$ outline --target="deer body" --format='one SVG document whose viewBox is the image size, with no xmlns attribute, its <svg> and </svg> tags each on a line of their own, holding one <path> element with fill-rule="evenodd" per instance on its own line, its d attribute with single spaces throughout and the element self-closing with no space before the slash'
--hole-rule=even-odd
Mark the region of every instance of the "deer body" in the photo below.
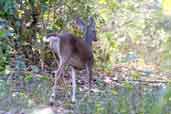
<svg viewBox="0 0 171 114">
<path fill-rule="evenodd" d="M 80 38 L 78 38 L 72 34 L 68 32 L 62 33 L 64 34 L 59 34 L 53 33 L 48 35 L 47 38 L 50 44 L 50 48 L 58 55 L 59 59 L 59 64 L 57 72 L 55 78 L 55 82 L 54 86 L 56 87 L 57 83 L 57 80 L 60 76 L 64 69 L 64 65 L 68 65 L 71 66 L 72 74 L 72 99 L 73 103 L 76 99 L 75 97 L 76 91 L 76 76 L 75 69 L 80 69 L 78 70 L 85 69 L 86 69 L 89 77 L 89 88 L 91 88 L 92 71 L 93 59 L 92 47 L 91 46 L 92 41 L 96 41 L 96 35 L 93 35 L 93 37 L 88 37 L 90 32 L 88 32 L 88 27 L 87 25 L 86 27 L 86 32 L 84 38 L 84 40 Z M 53 102 L 56 92 L 54 91 L 52 94 L 50 102 Z M 92 24 L 94 28 L 94 21 L 90 20 L 91 21 L 92 21 L 89 25 L 91 25 Z M 83 23 L 82 20 L 78 19 L 77 21 Z M 95 29 L 90 29 L 90 31 L 94 30 Z M 93 31 L 92 33 L 94 33 Z M 91 34 L 89 35 L 91 36 Z M 89 26 L 90 27 L 92 26 Z"/>
<path fill-rule="evenodd" d="M 73 34 L 67 32 L 60 35 L 56 34 L 52 34 L 48 35 L 48 37 L 53 39 L 50 43 L 50 48 L 58 55 L 60 60 L 64 60 L 64 58 L 69 58 L 67 64 L 77 69 L 81 69 L 80 70 L 85 68 L 85 64 L 89 62 L 89 61 L 93 62 L 93 56 L 91 47 L 83 40 L 74 36 Z"/>
</svg>

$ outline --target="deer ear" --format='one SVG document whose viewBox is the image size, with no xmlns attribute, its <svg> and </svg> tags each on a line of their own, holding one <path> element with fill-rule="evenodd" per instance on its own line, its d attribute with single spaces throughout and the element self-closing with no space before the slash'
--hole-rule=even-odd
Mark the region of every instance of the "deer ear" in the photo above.
<svg viewBox="0 0 171 114">
<path fill-rule="evenodd" d="M 81 30 L 82 31 L 84 32 L 85 31 L 85 27 L 86 25 L 83 20 L 79 17 L 77 17 L 75 22 L 76 24 Z"/>
<path fill-rule="evenodd" d="M 95 29 L 96 24 L 92 16 L 89 16 L 88 19 L 89 26 L 94 27 Z"/>
</svg>

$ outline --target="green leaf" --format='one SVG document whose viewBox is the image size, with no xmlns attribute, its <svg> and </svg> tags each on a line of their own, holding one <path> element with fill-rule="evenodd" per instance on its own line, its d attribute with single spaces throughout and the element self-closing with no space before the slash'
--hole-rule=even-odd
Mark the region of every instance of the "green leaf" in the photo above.
<svg viewBox="0 0 171 114">
<path fill-rule="evenodd" d="M 132 84 L 130 84 L 130 83 L 126 81 L 126 83 L 125 81 L 123 86 L 129 90 L 132 90 L 133 88 Z"/>
<path fill-rule="evenodd" d="M 140 78 L 141 74 L 139 72 L 135 71 L 131 73 L 131 74 L 134 80 L 135 79 L 136 80 Z"/>
<path fill-rule="evenodd" d="M 49 79 L 49 77 L 48 76 L 47 76 L 40 77 L 40 80 L 43 80 L 48 81 Z"/>
<path fill-rule="evenodd" d="M 6 32 L 2 31 L 0 31 L 0 38 L 3 37 L 5 37 Z"/>
<path fill-rule="evenodd" d="M 33 81 L 33 76 L 30 74 L 26 76 L 24 80 L 27 82 L 31 81 L 32 79 Z"/>
</svg>

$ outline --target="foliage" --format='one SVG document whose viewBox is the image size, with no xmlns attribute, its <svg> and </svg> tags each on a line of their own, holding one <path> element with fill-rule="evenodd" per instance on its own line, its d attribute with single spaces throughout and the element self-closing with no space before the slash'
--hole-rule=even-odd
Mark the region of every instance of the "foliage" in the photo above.
<svg viewBox="0 0 171 114">
<path fill-rule="evenodd" d="M 97 48 L 99 51 L 98 55 L 102 54 L 104 58 L 105 63 L 103 63 L 103 60 L 99 61 L 97 60 L 98 62 L 102 61 L 101 65 L 105 64 L 107 68 L 108 64 L 113 64 L 109 66 L 111 66 L 116 63 L 118 62 L 120 63 L 125 62 L 123 63 L 128 63 L 133 60 L 137 60 L 142 59 L 144 60 L 145 64 L 153 64 L 157 66 L 160 66 L 161 70 L 167 70 L 167 67 L 163 67 L 164 65 L 162 64 L 164 64 L 169 67 L 171 66 L 165 64 L 167 63 L 170 64 L 170 60 L 162 58 L 161 56 L 167 55 L 165 56 L 170 57 L 168 50 L 167 52 L 163 51 L 165 50 L 162 45 L 164 44 L 167 48 L 166 50 L 169 49 L 170 45 L 164 43 L 166 40 L 170 35 L 169 29 L 168 28 L 171 22 L 167 19 L 168 17 L 164 15 L 160 9 L 161 9 L 161 3 L 153 1 L 149 3 L 145 1 L 144 0 L 135 2 L 137 0 L 133 1 L 131 0 L 125 1 L 121 1 L 121 2 L 114 0 L 115 3 L 117 7 L 113 10 L 112 8 L 103 8 L 103 5 L 111 6 L 110 5 L 107 0 L 102 0 L 100 1 L 99 2 L 99 8 L 98 10 L 101 16 L 102 16 L 106 23 L 102 25 L 100 36 L 99 40 L 105 44 L 109 44 L 107 45 L 101 45 L 100 43 L 101 48 Z M 132 60 L 124 58 L 127 57 L 130 53 L 134 53 L 136 57 L 131 59 Z M 109 38 L 108 36 L 104 36 L 101 34 L 108 34 L 110 33 L 111 35 L 111 39 L 113 40 L 105 40 Z M 105 54 L 101 51 L 101 49 L 104 50 Z M 146 7 L 151 7 L 149 8 L 146 11 Z M 115 49 L 112 52 L 111 49 Z M 114 46 L 113 44 L 112 42 L 114 42 Z M 112 57 L 112 61 L 111 63 L 111 59 Z M 107 57 L 105 56 L 108 55 Z"/>
<path fill-rule="evenodd" d="M 19 109 L 28 108 L 33 108 L 33 107 L 38 105 L 39 104 L 43 104 L 41 103 L 47 104 L 50 92 L 49 81 L 45 76 L 43 80 L 40 76 L 40 78 L 34 78 L 34 80 L 30 74 L 28 77 L 27 75 L 23 83 L 25 84 L 25 90 L 21 89 L 21 87 L 22 85 L 17 82 L 17 80 L 13 79 L 12 80 L 8 78 L 8 81 L 10 81 L 10 83 L 6 83 L 7 80 L 4 80 L 0 79 L 0 91 L 1 89 L 0 98 L 0 110 L 10 110 L 14 108 L 21 108 Z M 17 83 L 19 84 L 15 86 L 15 87 L 13 86 Z M 20 89 L 17 90 L 17 88 L 20 88 Z M 20 79 L 20 83 L 22 83 L 21 81 Z M 1 75 L 0 77 L 2 77 Z"/>
<path fill-rule="evenodd" d="M 113 89 L 108 87 L 103 90 L 99 91 L 99 92 L 92 95 L 83 99 L 82 99 L 76 104 L 75 113 L 97 114 L 129 114 L 133 113 L 144 114 L 164 114 L 169 112 L 170 110 L 169 106 L 170 106 L 169 102 L 170 94 L 170 86 L 168 86 L 168 88 L 163 91 L 164 88 L 163 87 L 159 89 L 155 88 L 150 88 L 143 87 L 144 92 L 142 93 L 141 94 L 142 91 L 137 88 L 137 87 L 131 84 L 131 86 L 133 86 L 133 89 L 127 89 L 127 87 L 121 88 L 114 91 L 117 91 L 117 94 L 112 94 Z M 137 95 L 140 94 L 142 95 Z"/>
<path fill-rule="evenodd" d="M 12 39 L 8 38 L 6 37 L 12 37 L 13 35 L 12 30 L 8 30 L 11 29 L 7 26 L 6 25 L 6 21 L 2 20 L 0 20 L 0 72 L 5 70 L 7 64 L 9 64 L 10 58 L 10 52 L 12 47 L 11 46 L 10 40 Z"/>
</svg>

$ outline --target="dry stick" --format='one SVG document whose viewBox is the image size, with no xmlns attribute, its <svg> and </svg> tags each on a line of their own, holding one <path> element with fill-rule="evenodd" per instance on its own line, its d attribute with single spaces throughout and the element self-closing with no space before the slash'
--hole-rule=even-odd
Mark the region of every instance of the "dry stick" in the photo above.
<svg viewBox="0 0 171 114">
<path fill-rule="evenodd" d="M 56 3 L 55 1 L 53 8 L 54 8 L 53 11 L 53 22 L 54 22 L 56 17 L 55 12 L 56 14 L 56 7 L 55 9 Z"/>
<path fill-rule="evenodd" d="M 130 81 L 134 82 L 138 82 L 151 83 L 165 83 L 166 84 L 171 82 L 171 80 L 169 81 L 168 81 L 162 80 L 164 81 L 160 80 L 150 80 L 152 81 L 148 80 L 150 81 L 142 80 L 137 80 L 139 79 L 135 80 L 134 79 L 132 80 L 122 80 L 112 79 L 113 81 L 118 82 L 128 82 L 128 81 L 132 82 Z M 19 71 L 22 73 L 31 73 L 37 75 L 39 75 L 39 77 L 43 77 L 40 75 L 52 75 L 50 73 L 42 72 L 42 74 L 40 73 L 36 73 L 29 71 Z M 12 73 L 16 73 L 18 71 L 14 70 L 9 71 Z"/>
<path fill-rule="evenodd" d="M 57 58 L 55 54 L 55 52 L 52 52 L 53 55 L 56 63 L 57 65 L 58 66 L 59 66 Z"/>
<path fill-rule="evenodd" d="M 47 23 L 49 23 L 50 17 L 51 4 L 49 4 L 48 7 L 48 16 Z"/>
<path fill-rule="evenodd" d="M 42 46 L 40 50 L 41 56 L 40 60 L 41 64 L 41 70 L 44 71 L 44 60 L 45 56 L 43 52 L 44 48 L 45 50 L 45 45 L 43 41 L 43 39 L 41 39 L 41 42 Z M 45 21 L 43 15 L 41 17 L 43 27 L 42 32 L 43 32 L 42 35 L 45 36 L 46 36 L 47 32 L 46 28 L 47 24 L 46 26 Z"/>
<path fill-rule="evenodd" d="M 151 83 L 170 83 L 171 81 L 166 81 L 162 80 L 164 81 L 160 80 L 148 80 L 150 81 L 142 80 L 137 80 L 139 79 L 135 80 L 134 79 L 132 80 L 119 80 L 113 79 L 113 81 L 118 82 L 125 82 L 129 81 L 132 82 L 130 81 L 134 82 L 138 82 Z"/>
</svg>

